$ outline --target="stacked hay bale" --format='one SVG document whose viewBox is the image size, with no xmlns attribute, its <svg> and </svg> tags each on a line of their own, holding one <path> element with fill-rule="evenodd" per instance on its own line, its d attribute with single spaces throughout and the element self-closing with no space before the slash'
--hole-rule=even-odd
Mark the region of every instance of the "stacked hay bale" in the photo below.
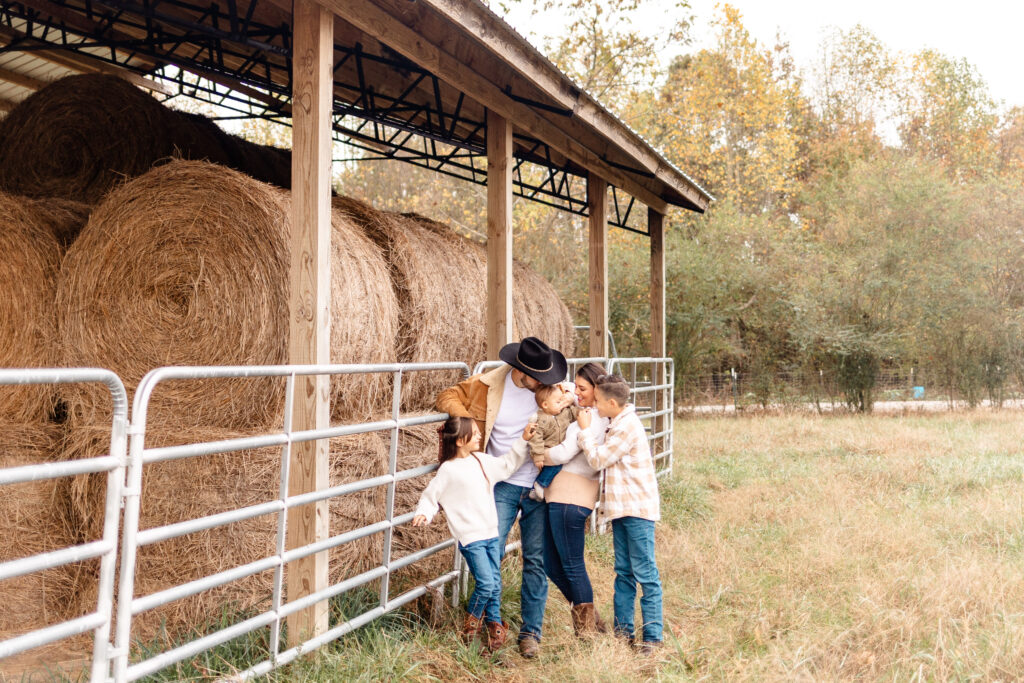
<svg viewBox="0 0 1024 683">
<path fill-rule="evenodd" d="M 486 283 L 486 257 L 476 246 L 450 232 L 433 232 L 416 219 L 377 210 L 352 198 L 336 197 L 333 201 L 335 207 L 356 222 L 383 249 L 391 270 L 391 276 L 401 307 L 399 317 L 398 358 L 399 362 L 431 362 L 464 361 L 472 365 L 484 358 L 485 336 L 484 314 Z M 432 406 L 438 391 L 460 380 L 459 371 L 410 373 L 403 376 L 402 403 L 405 410 L 421 410 Z"/>
<path fill-rule="evenodd" d="M 61 351 L 67 365 L 97 365 L 114 369 L 132 394 L 146 371 L 163 364 L 258 365 L 286 363 L 287 344 L 289 195 L 236 172 L 205 162 L 174 161 L 156 168 L 112 192 L 95 212 L 64 260 L 57 292 Z M 140 529 L 180 521 L 278 497 L 281 448 L 272 448 L 147 465 L 144 472 Z M 340 363 L 394 362 L 398 310 L 385 263 L 375 244 L 339 214 L 332 227 L 332 361 Z M 281 428 L 283 413 L 283 378 L 169 382 L 156 390 L 148 407 L 147 447 L 217 440 Z M 277 520 L 263 517 L 222 529 L 201 532 L 139 550 L 137 594 L 145 594 L 271 554 Z M 195 625 L 215 605 L 232 602 L 244 610 L 269 596 L 269 576 L 261 576 L 154 611 L 140 622 L 141 633 L 152 633 L 163 619 L 173 626 Z M 69 418 L 68 455 L 91 458 L 105 450 L 104 427 L 109 422 L 106 397 L 84 385 L 64 388 Z M 335 418 L 345 420 L 365 419 L 388 406 L 390 376 L 339 376 L 330 383 Z M 98 479 L 85 477 L 75 482 L 72 505 L 82 529 L 94 533 L 102 513 L 102 486 Z M 380 451 L 379 436 L 333 439 L 331 449 L 339 463 Z"/>
<path fill-rule="evenodd" d="M 513 337 L 520 339 L 527 336 L 535 336 L 569 356 L 574 352 L 574 329 L 571 314 L 549 281 L 529 266 L 518 260 L 513 260 L 513 308 L 514 328 Z M 402 217 L 413 221 L 448 243 L 452 241 L 458 244 L 456 252 L 460 261 L 471 261 L 474 274 L 481 267 L 483 281 L 486 285 L 486 249 L 484 245 L 456 233 L 449 226 L 415 213 L 403 213 Z M 485 343 L 478 348 L 474 348 L 470 363 L 471 367 L 485 356 Z M 475 301 L 476 306 L 482 306 L 479 312 L 481 320 L 485 318 L 486 312 L 482 294 L 478 294 Z M 474 284 L 479 280 L 475 277 Z"/>
<path fill-rule="evenodd" d="M 57 235 L 74 228 L 75 222 L 85 222 L 87 206 L 56 200 L 33 200 L 0 192 L 0 291 L 0 367 L 48 367 L 57 364 L 54 298 L 58 270 L 63 249 Z M 49 480 L 2 487 L 0 494 L 0 532 L 5 540 L 0 551 L 0 562 L 11 560 L 72 545 L 72 536 L 67 528 L 59 482 Z M 51 420 L 57 403 L 53 385 L 34 385 L 21 387 L 0 386 L 0 468 L 18 467 L 55 459 L 59 452 L 61 428 Z M 66 573 L 51 569 L 0 582 L 0 640 L 77 615 L 70 615 L 59 598 L 70 589 Z"/>
<path fill-rule="evenodd" d="M 174 161 L 155 169 L 114 191 L 96 211 L 63 262 L 57 293 L 61 355 L 66 365 L 96 365 L 114 369 L 131 392 L 148 370 L 163 365 L 261 365 L 287 362 L 290 195 L 228 169 L 203 162 Z M 332 363 L 394 362 L 398 307 L 385 264 L 378 248 L 339 213 L 332 225 Z M 284 380 L 241 379 L 217 382 L 214 394 L 210 382 L 188 381 L 171 383 L 155 393 L 150 403 L 150 417 L 161 423 L 185 426 L 247 428 L 281 424 Z M 390 377 L 336 377 L 332 379 L 333 415 L 339 419 L 368 417 L 387 405 Z M 69 388 L 65 396 L 70 416 L 81 423 L 104 423 L 106 416 L 97 413 L 106 397 L 84 386 Z"/>
<path fill-rule="evenodd" d="M 486 251 L 483 246 L 456 234 L 447 226 L 416 214 L 399 214 L 379 211 L 355 199 L 337 196 L 333 205 L 356 221 L 384 249 L 401 306 L 398 351 L 400 362 L 419 362 L 464 361 L 472 368 L 486 356 L 486 300 L 487 280 Z M 515 261 L 513 294 L 516 336 L 537 336 L 556 348 L 572 349 L 573 330 L 570 314 L 551 285 L 528 266 Z M 403 380 L 402 404 L 405 410 L 425 410 L 432 407 L 438 393 L 460 379 L 458 372 L 409 373 Z"/>
<path fill-rule="evenodd" d="M 121 78 L 96 74 L 69 76 L 40 89 L 13 109 L 0 124 L 0 189 L 33 197 L 61 197 L 97 204 L 114 186 L 148 171 L 156 162 L 170 158 L 203 159 L 235 168 L 261 180 L 283 187 L 290 187 L 290 154 L 283 150 L 262 147 L 227 134 L 203 116 L 172 111 Z"/>
</svg>

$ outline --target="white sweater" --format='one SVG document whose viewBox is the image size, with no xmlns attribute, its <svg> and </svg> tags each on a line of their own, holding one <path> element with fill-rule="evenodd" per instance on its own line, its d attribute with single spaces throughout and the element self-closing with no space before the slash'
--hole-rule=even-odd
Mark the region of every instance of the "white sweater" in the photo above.
<svg viewBox="0 0 1024 683">
<path fill-rule="evenodd" d="M 452 535 L 463 545 L 498 536 L 498 520 L 493 491 L 494 484 L 507 479 L 526 461 L 530 452 L 528 443 L 519 437 L 507 454 L 497 457 L 479 452 L 464 458 L 455 458 L 442 464 L 421 495 L 415 511 L 415 515 L 424 515 L 429 523 L 437 513 L 439 506 L 444 509 Z"/>
</svg>

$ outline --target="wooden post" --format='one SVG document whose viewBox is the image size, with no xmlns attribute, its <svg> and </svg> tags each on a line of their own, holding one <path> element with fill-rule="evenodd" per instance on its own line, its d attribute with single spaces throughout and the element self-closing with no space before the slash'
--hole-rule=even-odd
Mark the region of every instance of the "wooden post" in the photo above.
<svg viewBox="0 0 1024 683">
<path fill-rule="evenodd" d="M 333 15 L 311 0 L 295 0 L 293 19 L 294 48 L 293 97 L 292 210 L 290 285 L 290 328 L 289 361 L 293 364 L 326 364 L 330 362 L 329 344 L 331 223 L 331 116 L 333 100 Z M 328 442 L 324 440 L 292 445 L 288 491 L 291 496 L 328 487 Z M 296 377 L 292 429 L 296 430 L 329 427 L 329 376 Z M 287 521 L 287 548 L 296 548 L 328 537 L 328 509 L 326 501 L 289 510 Z M 327 551 L 290 563 L 287 569 L 287 597 L 290 602 L 328 586 L 328 562 Z M 292 646 L 327 630 L 328 620 L 326 600 L 287 617 L 288 641 Z"/>
<path fill-rule="evenodd" d="M 649 207 L 648 212 L 648 229 L 650 237 L 650 304 L 651 312 L 650 335 L 650 355 L 655 358 L 666 357 L 666 312 L 665 305 L 666 265 L 664 243 L 664 215 Z M 656 434 L 664 431 L 666 425 L 670 424 L 670 416 L 656 416 L 651 426 Z M 655 365 L 652 380 L 655 384 L 664 384 L 667 379 L 664 365 Z M 658 410 L 664 409 L 669 404 L 662 399 L 666 392 L 656 392 L 654 407 Z M 664 438 L 657 438 L 653 444 L 660 453 L 667 442 Z"/>
<path fill-rule="evenodd" d="M 648 226 L 650 237 L 650 257 L 651 269 L 650 292 L 651 309 L 650 340 L 650 352 L 653 357 L 664 357 L 666 353 L 666 335 L 665 322 L 666 318 L 665 301 L 665 279 L 666 265 L 664 245 L 664 216 L 653 209 L 648 209 Z"/>
<path fill-rule="evenodd" d="M 608 185 L 606 181 L 590 173 L 587 183 L 589 214 L 589 351 L 591 357 L 607 357 L 609 352 L 608 335 L 607 260 L 607 193 Z"/>
<path fill-rule="evenodd" d="M 513 288 L 512 244 L 513 234 L 512 211 L 512 125 L 504 118 L 488 109 L 487 114 L 487 195 L 488 199 L 487 222 L 487 313 L 486 317 L 487 339 L 487 359 L 496 360 L 500 349 L 512 340 L 514 325 L 512 298 Z"/>
</svg>

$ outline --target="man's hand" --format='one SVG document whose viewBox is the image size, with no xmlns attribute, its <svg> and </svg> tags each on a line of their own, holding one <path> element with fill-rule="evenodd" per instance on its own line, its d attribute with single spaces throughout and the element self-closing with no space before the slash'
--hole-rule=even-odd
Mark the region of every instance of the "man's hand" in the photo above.
<svg viewBox="0 0 1024 683">
<path fill-rule="evenodd" d="M 421 514 L 422 515 L 417 515 L 413 518 L 412 522 L 412 526 L 416 527 L 425 526 L 428 524 L 426 516 Z"/>
<path fill-rule="evenodd" d="M 585 408 L 580 410 L 577 418 L 577 422 L 582 431 L 588 429 L 592 422 L 592 416 L 589 408 Z"/>
<path fill-rule="evenodd" d="M 526 441 L 530 441 L 533 437 L 535 435 L 537 426 L 536 422 L 529 422 L 524 429 L 522 437 Z"/>
</svg>

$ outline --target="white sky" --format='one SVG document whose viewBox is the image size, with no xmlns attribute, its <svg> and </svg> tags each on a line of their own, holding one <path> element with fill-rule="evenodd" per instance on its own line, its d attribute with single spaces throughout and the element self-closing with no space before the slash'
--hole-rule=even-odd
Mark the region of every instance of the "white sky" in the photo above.
<svg viewBox="0 0 1024 683">
<path fill-rule="evenodd" d="M 859 0 L 840 2 L 836 0 L 732 0 L 731 4 L 742 13 L 745 26 L 758 41 L 767 46 L 773 46 L 777 30 L 790 42 L 791 51 L 798 66 L 806 71 L 814 61 L 818 46 L 830 27 L 848 29 L 858 24 L 865 26 L 892 50 L 909 54 L 930 47 L 950 57 L 967 59 L 988 83 L 992 97 L 1010 106 L 1024 104 L 1024 0 L 980 0 L 952 2 L 948 0 Z M 693 50 L 708 45 L 711 32 L 709 21 L 715 13 L 716 0 L 690 0 L 695 22 L 691 35 L 694 39 Z M 508 19 L 521 33 L 532 33 L 524 17 L 512 15 Z M 653 0 L 646 14 L 656 21 L 659 13 L 658 4 L 668 8 L 672 3 Z"/>
</svg>

